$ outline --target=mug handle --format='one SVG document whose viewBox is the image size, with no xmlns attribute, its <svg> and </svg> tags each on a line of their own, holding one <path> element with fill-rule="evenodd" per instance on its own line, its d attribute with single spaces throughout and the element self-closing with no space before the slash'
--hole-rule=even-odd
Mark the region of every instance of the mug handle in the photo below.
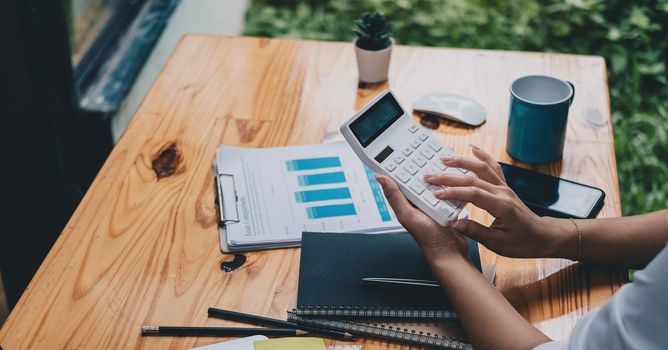
<svg viewBox="0 0 668 350">
<path fill-rule="evenodd" d="M 573 94 L 572 95 L 569 101 L 569 106 L 571 105 L 575 96 L 575 88 L 574 84 L 569 81 L 564 81 L 572 87 Z"/>
</svg>

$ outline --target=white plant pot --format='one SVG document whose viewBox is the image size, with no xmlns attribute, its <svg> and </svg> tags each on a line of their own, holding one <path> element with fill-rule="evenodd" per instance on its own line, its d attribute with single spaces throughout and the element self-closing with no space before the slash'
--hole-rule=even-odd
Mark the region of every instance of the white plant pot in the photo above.
<svg viewBox="0 0 668 350">
<path fill-rule="evenodd" d="M 392 39 L 389 47 L 379 50 L 367 50 L 359 48 L 356 44 L 357 38 L 353 42 L 355 49 L 359 75 L 359 81 L 369 83 L 376 83 L 383 82 L 387 80 L 392 49 L 394 45 L 394 40 Z"/>
</svg>

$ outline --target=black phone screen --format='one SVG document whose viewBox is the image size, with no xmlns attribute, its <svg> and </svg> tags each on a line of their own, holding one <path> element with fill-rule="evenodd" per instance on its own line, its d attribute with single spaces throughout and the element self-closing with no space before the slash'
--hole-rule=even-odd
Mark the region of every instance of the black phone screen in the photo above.
<svg viewBox="0 0 668 350">
<path fill-rule="evenodd" d="M 605 194 L 601 189 L 552 176 L 502 163 L 500 163 L 508 185 L 528 207 L 539 215 L 574 218 L 593 218 L 602 205 Z"/>
</svg>

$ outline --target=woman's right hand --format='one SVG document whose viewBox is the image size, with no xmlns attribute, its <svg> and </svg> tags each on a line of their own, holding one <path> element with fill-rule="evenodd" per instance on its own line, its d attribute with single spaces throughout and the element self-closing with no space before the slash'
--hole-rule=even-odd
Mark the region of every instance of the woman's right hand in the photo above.
<svg viewBox="0 0 668 350">
<path fill-rule="evenodd" d="M 433 194 L 439 199 L 469 202 L 491 214 L 495 219 L 490 228 L 471 220 L 459 220 L 452 225 L 455 230 L 477 241 L 498 254 L 511 257 L 563 257 L 563 252 L 572 250 L 570 245 L 577 244 L 577 233 L 571 223 L 566 220 L 538 216 L 528 209 L 514 192 L 507 185 L 499 163 L 478 147 L 472 146 L 475 159 L 458 157 L 442 159 L 445 166 L 465 169 L 475 173 L 477 177 L 441 173 L 425 175 L 425 180 L 431 184 L 445 186 L 442 190 L 437 191 Z"/>
</svg>

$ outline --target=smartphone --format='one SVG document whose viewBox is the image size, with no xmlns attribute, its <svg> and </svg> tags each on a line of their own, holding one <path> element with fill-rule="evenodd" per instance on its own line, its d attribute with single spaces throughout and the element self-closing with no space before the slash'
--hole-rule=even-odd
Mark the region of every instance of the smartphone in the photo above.
<svg viewBox="0 0 668 350">
<path fill-rule="evenodd" d="M 503 172 L 508 185 L 529 208 L 538 215 L 565 218 L 594 218 L 603 205 L 605 194 L 601 189 L 572 181 L 544 174 L 504 163 L 500 163 Z"/>
</svg>

